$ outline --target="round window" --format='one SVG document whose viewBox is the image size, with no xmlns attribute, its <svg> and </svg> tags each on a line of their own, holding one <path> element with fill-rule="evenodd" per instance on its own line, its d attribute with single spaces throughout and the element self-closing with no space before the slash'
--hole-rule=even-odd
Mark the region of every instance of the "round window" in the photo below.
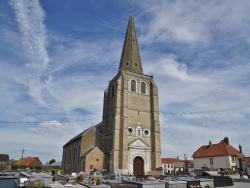
<svg viewBox="0 0 250 188">
<path fill-rule="evenodd" d="M 128 129 L 128 133 L 131 134 L 133 133 L 133 128 L 129 127 Z"/>
<path fill-rule="evenodd" d="M 144 135 L 147 136 L 149 136 L 150 133 L 148 129 L 145 129 L 144 131 Z"/>
</svg>

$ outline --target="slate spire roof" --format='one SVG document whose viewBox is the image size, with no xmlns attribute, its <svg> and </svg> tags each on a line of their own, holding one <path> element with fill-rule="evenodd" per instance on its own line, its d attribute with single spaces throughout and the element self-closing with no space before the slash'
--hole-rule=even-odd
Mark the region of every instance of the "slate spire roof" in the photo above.
<svg viewBox="0 0 250 188">
<path fill-rule="evenodd" d="M 123 47 L 119 68 L 119 72 L 121 70 L 126 70 L 137 73 L 142 74 L 143 74 L 143 71 L 140 56 L 138 44 L 136 34 L 135 28 L 134 21 L 132 16 L 130 16 L 128 22 L 126 34 L 124 42 Z"/>
</svg>

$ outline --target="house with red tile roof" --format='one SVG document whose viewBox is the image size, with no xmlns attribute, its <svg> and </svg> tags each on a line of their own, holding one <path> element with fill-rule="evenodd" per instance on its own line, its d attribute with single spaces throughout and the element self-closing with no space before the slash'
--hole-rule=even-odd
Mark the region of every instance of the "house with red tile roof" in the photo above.
<svg viewBox="0 0 250 188">
<path fill-rule="evenodd" d="M 30 166 L 33 167 L 42 167 L 43 165 L 39 158 L 37 157 L 29 157 L 25 158 L 21 158 L 14 164 L 16 165 L 20 165 L 30 167 Z"/>
<path fill-rule="evenodd" d="M 184 163 L 180 161 L 182 160 L 179 159 L 179 157 L 175 158 L 161 158 L 161 159 L 163 174 L 173 174 L 177 172 L 179 169 L 179 171 L 183 171 L 183 169 Z M 176 167 L 178 166 L 179 168 Z"/>
<path fill-rule="evenodd" d="M 179 157 L 175 158 L 161 158 L 162 168 L 163 174 L 172 174 L 182 172 L 184 171 L 185 165 L 187 162 L 187 168 L 192 170 L 193 168 L 193 160 L 183 160 L 179 159 Z"/>
<path fill-rule="evenodd" d="M 240 167 L 239 166 L 239 159 L 245 157 L 242 153 L 242 149 L 240 145 L 239 150 L 235 149 L 234 147 L 229 144 L 229 139 L 230 138 L 226 137 L 218 143 L 216 144 L 212 144 L 211 140 L 208 145 L 201 146 L 198 150 L 193 153 L 192 158 L 193 156 L 194 166 L 194 170 L 207 169 L 217 170 L 221 168 L 224 169 L 230 169 L 235 170 Z"/>
</svg>

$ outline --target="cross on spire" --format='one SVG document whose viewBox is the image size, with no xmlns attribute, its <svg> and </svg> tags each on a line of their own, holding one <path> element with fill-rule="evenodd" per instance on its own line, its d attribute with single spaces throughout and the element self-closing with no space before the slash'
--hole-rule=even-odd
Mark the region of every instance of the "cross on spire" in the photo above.
<svg viewBox="0 0 250 188">
<path fill-rule="evenodd" d="M 132 0 L 130 2 L 130 15 L 131 17 L 133 12 L 132 8 L 133 8 L 132 4 Z"/>
</svg>

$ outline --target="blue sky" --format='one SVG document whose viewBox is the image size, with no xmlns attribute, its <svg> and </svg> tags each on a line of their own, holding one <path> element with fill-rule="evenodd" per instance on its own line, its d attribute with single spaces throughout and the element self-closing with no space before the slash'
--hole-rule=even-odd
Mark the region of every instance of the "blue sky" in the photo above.
<svg viewBox="0 0 250 188">
<path fill-rule="evenodd" d="M 32 0 L 2 0 L 0 4 L 0 106 L 0 153 L 9 154 L 11 159 L 19 159 L 21 155 L 21 149 L 25 149 L 24 156 L 38 156 L 44 163 L 52 159 L 61 160 L 62 148 L 67 141 L 85 129 L 100 122 L 102 117 L 103 93 L 109 82 L 117 73 L 131 5 L 138 39 L 144 74 L 153 75 L 159 90 L 159 97 L 162 151 L 162 157 L 183 157 L 185 153 L 189 159 L 200 146 L 208 144 L 210 140 L 216 144 L 225 137 L 229 137 L 230 144 L 236 148 L 241 144 L 245 155 L 250 156 L 249 136 L 250 124 L 250 13 L 250 1 L 218 0 L 184 1 L 158 0 L 154 1 L 144 0 L 131 1 L 117 0 L 44 0 L 40 1 Z"/>
</svg>

